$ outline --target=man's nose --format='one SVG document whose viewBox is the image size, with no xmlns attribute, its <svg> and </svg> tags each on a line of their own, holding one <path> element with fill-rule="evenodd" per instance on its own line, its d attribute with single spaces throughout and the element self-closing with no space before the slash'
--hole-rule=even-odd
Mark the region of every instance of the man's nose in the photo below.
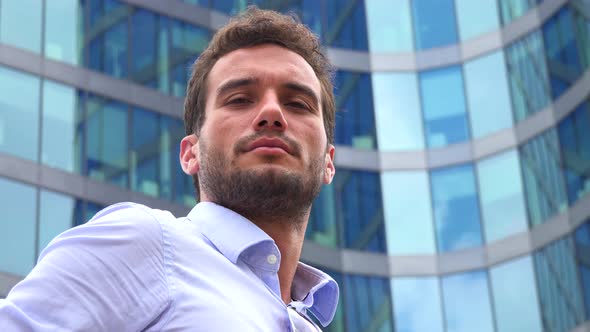
<svg viewBox="0 0 590 332">
<path fill-rule="evenodd" d="M 280 103 L 276 95 L 270 93 L 265 96 L 261 102 L 259 110 L 253 122 L 253 126 L 255 131 L 264 130 L 269 130 L 284 131 L 287 129 L 288 125 L 284 115 L 284 113 Z"/>
</svg>

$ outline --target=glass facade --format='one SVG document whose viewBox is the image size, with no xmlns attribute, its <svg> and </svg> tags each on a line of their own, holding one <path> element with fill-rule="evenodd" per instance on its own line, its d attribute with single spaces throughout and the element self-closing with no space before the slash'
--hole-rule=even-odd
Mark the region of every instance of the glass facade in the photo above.
<svg viewBox="0 0 590 332">
<path fill-rule="evenodd" d="M 178 166 L 179 142 L 184 135 L 181 108 L 192 63 L 206 47 L 221 20 L 244 10 L 250 4 L 297 15 L 321 40 L 335 66 L 336 131 L 336 175 L 332 184 L 323 187 L 313 206 L 305 238 L 317 250 L 301 258 L 311 265 L 322 266 L 340 283 L 341 298 L 334 322 L 325 331 L 570 331 L 590 322 L 590 87 L 590 5 L 589 1 L 495 0 L 304 0 L 286 1 L 182 0 L 159 6 L 149 1 L 97 0 L 0 0 L 0 213 L 0 289 L 6 289 L 29 272 L 40 252 L 62 231 L 85 222 L 109 203 L 99 187 L 130 196 L 147 205 L 156 201 L 182 212 L 195 205 L 193 182 Z M 113 94 L 109 81 L 126 90 Z M 143 101 L 166 100 L 160 104 Z"/>
</svg>

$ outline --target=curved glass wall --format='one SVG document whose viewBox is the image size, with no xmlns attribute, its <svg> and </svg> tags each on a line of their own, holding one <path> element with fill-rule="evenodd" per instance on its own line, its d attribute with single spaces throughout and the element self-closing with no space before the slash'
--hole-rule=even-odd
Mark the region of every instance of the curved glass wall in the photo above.
<svg viewBox="0 0 590 332">
<path fill-rule="evenodd" d="M 590 5 L 587 1 L 529 0 L 401 0 L 397 1 L 353 0 L 240 1 L 180 0 L 164 4 L 107 0 L 0 0 L 0 48 L 23 59 L 0 57 L 0 160 L 1 163 L 39 169 L 39 176 L 28 178 L 0 164 L 0 210 L 6 218 L 0 222 L 0 285 L 6 276 L 19 279 L 31 269 L 37 256 L 56 234 L 89 219 L 105 205 L 104 193 L 71 194 L 68 187 L 86 185 L 132 195 L 144 203 L 163 202 L 186 210 L 194 204 L 193 180 L 183 174 L 177 162 L 178 142 L 184 134 L 181 111 L 119 98 L 97 83 L 107 77 L 131 94 L 150 100 L 169 98 L 181 104 L 192 64 L 223 20 L 251 5 L 294 13 L 320 37 L 335 67 L 337 171 L 333 184 L 323 188 L 312 209 L 305 242 L 313 249 L 302 258 L 313 265 L 324 265 L 341 285 L 341 301 L 334 321 L 326 331 L 570 331 L 590 320 L 590 77 Z M 38 68 L 59 64 L 63 73 Z M 45 173 L 58 174 L 60 179 L 43 178 Z"/>
</svg>

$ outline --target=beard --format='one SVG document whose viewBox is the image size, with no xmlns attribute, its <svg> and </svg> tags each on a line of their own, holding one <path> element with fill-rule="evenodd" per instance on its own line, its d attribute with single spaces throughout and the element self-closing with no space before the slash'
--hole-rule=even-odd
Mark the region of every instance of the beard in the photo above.
<svg viewBox="0 0 590 332">
<path fill-rule="evenodd" d="M 302 174 L 287 169 L 242 169 L 236 166 L 234 162 L 225 157 L 222 151 L 209 149 L 210 145 L 200 137 L 199 142 L 199 157 L 200 161 L 199 180 L 202 190 L 212 202 L 228 208 L 252 221 L 259 220 L 279 220 L 286 221 L 300 230 L 314 200 L 320 192 L 324 173 L 324 154 L 313 158 Z M 239 140 L 234 148 L 234 155 L 238 156 L 244 152 L 244 147 L 260 136 L 255 134 Z M 300 156 L 301 149 L 298 143 L 283 137 L 279 137 L 291 145 L 293 156 Z M 275 156 L 268 156 L 268 163 L 272 162 Z"/>
</svg>

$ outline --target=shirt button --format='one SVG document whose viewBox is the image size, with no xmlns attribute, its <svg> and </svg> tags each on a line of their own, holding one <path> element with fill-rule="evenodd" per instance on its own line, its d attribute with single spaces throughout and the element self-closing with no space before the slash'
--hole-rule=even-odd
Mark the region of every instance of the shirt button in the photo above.
<svg viewBox="0 0 590 332">
<path fill-rule="evenodd" d="M 277 256 L 273 254 L 267 256 L 267 262 L 272 265 L 276 264 L 277 260 Z"/>
</svg>

